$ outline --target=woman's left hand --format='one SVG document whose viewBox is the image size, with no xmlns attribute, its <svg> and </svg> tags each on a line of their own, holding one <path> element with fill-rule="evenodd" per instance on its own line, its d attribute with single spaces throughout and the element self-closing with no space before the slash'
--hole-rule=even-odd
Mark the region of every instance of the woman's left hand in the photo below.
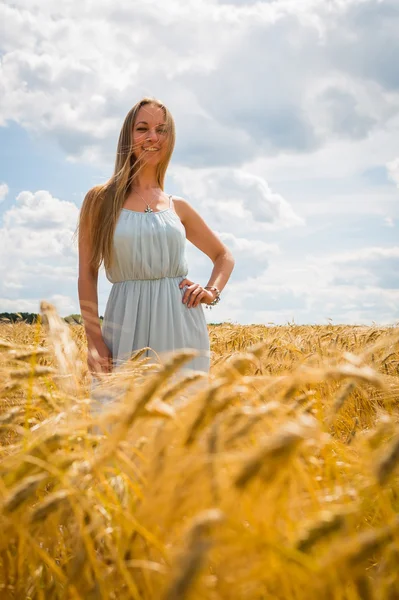
<svg viewBox="0 0 399 600">
<path fill-rule="evenodd" d="M 188 279 L 183 279 L 179 285 L 180 289 L 187 286 L 184 294 L 182 299 L 183 303 L 186 303 L 188 308 L 195 307 L 199 305 L 199 303 L 204 303 L 209 305 L 214 299 L 214 295 L 211 290 L 206 290 L 201 286 L 197 283 L 195 283 Z"/>
</svg>

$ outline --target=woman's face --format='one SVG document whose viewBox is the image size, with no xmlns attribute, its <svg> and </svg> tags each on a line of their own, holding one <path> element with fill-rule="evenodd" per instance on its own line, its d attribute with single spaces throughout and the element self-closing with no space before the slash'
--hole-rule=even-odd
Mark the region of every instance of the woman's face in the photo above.
<svg viewBox="0 0 399 600">
<path fill-rule="evenodd" d="M 165 124 L 165 115 L 163 109 L 156 105 L 146 104 L 139 109 L 133 129 L 133 140 L 134 156 L 138 159 L 143 160 L 146 162 L 156 164 L 162 159 L 166 151 L 167 143 L 167 132 Z"/>
</svg>

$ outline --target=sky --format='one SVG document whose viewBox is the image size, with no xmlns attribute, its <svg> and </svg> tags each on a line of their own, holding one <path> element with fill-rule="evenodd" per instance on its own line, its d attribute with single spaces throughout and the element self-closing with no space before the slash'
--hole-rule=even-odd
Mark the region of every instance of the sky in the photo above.
<svg viewBox="0 0 399 600">
<path fill-rule="evenodd" d="M 41 299 L 53 303 L 62 316 L 80 312 L 77 288 L 78 251 L 72 240 L 84 196 L 92 186 L 106 181 L 112 174 L 120 128 L 129 109 L 146 94 L 157 97 L 169 107 L 176 124 L 176 145 L 167 174 L 164 192 L 186 198 L 233 253 L 237 264 L 216 308 L 205 312 L 208 322 L 296 324 L 366 324 L 392 325 L 399 323 L 399 125 L 399 0 L 139 0 L 122 3 L 104 0 L 4 0 L 0 6 L 0 20 L 5 24 L 0 43 L 0 312 L 39 312 Z M 188 277 L 205 286 L 214 267 L 208 257 L 187 241 Z M 99 313 L 103 315 L 111 286 L 102 269 L 99 279 Z"/>
</svg>

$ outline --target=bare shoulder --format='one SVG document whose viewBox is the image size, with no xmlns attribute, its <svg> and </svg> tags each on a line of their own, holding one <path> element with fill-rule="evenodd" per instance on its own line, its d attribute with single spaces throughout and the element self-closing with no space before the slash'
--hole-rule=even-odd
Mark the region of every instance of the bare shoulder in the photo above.
<svg viewBox="0 0 399 600">
<path fill-rule="evenodd" d="M 174 204 L 176 207 L 184 210 L 185 207 L 190 206 L 189 202 L 187 201 L 182 197 L 174 195 L 172 195 L 172 197 Z"/>
<path fill-rule="evenodd" d="M 172 197 L 174 205 L 175 210 L 183 224 L 194 215 L 198 214 L 197 213 L 190 203 L 182 197 L 173 195 Z"/>
</svg>

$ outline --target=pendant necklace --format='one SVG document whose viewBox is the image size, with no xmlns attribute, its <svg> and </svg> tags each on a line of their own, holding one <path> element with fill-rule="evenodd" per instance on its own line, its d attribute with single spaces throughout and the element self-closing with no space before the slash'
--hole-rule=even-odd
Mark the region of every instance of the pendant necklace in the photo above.
<svg viewBox="0 0 399 600">
<path fill-rule="evenodd" d="M 143 201 L 146 205 L 146 207 L 144 211 L 146 213 L 152 213 L 154 212 L 152 208 L 151 209 L 151 205 L 146 202 L 142 196 L 135 190 L 134 191 Z"/>
</svg>

